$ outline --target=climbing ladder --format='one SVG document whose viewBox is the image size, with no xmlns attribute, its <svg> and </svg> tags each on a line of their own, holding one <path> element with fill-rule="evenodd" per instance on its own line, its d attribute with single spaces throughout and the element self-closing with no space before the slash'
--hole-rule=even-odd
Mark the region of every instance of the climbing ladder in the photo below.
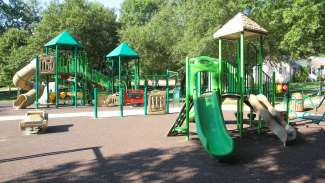
<svg viewBox="0 0 325 183">
<path fill-rule="evenodd" d="M 186 131 L 182 126 L 186 118 L 186 105 L 184 102 L 184 105 L 182 107 L 178 117 L 177 118 L 172 127 L 169 131 L 167 135 L 168 136 L 176 136 L 182 134 L 184 134 Z M 193 106 L 193 98 L 191 97 L 189 101 L 189 106 L 190 106 L 189 110 L 191 110 Z"/>
</svg>

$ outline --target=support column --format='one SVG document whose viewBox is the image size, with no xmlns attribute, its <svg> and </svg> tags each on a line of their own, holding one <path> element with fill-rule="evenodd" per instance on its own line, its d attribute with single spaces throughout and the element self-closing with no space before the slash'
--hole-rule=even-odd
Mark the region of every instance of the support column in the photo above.
<svg viewBox="0 0 325 183">
<path fill-rule="evenodd" d="M 140 88 L 139 87 L 140 77 L 140 71 L 139 58 L 137 60 L 137 79 L 136 84 L 137 88 L 136 89 Z"/>
<path fill-rule="evenodd" d="M 86 76 L 86 70 L 85 55 L 83 51 L 82 55 L 81 60 L 82 58 L 82 65 L 83 71 L 81 72 L 83 72 L 82 76 L 82 80 L 83 86 L 82 84 L 83 89 L 82 102 L 83 102 L 82 105 L 85 106 L 86 89 L 86 79 L 87 81 Z"/>
<path fill-rule="evenodd" d="M 234 87 L 233 91 L 235 91 L 235 93 L 240 94 L 240 86 L 241 88 L 240 79 L 240 59 L 241 53 L 240 44 L 240 40 L 238 40 L 236 46 L 236 66 L 232 68 L 234 69 L 233 72 L 235 76 L 234 77 Z M 240 100 L 237 100 L 237 110 L 236 117 L 237 129 L 240 130 Z"/>
<path fill-rule="evenodd" d="M 263 83 L 262 78 L 262 71 L 264 70 L 262 70 L 264 58 L 263 53 L 263 46 L 264 42 L 262 34 L 259 39 L 259 44 L 258 61 L 258 90 L 259 94 L 262 94 L 263 92 L 262 81 Z"/>
<path fill-rule="evenodd" d="M 46 98 L 47 108 L 49 108 L 49 75 L 46 75 L 46 85 L 47 91 L 46 89 L 47 94 Z M 46 56 L 48 56 L 48 48 L 47 47 L 45 48 Z"/>
<path fill-rule="evenodd" d="M 97 104 L 97 89 L 95 86 L 94 90 L 93 94 L 94 92 L 94 112 L 93 117 L 96 119 L 98 117 Z"/>
<path fill-rule="evenodd" d="M 125 68 L 126 72 L 126 92 L 128 89 L 129 80 L 128 73 L 128 67 L 129 65 L 127 60 L 126 63 L 126 70 Z"/>
<path fill-rule="evenodd" d="M 135 59 L 134 64 L 134 89 L 137 89 L 137 85 L 136 87 L 137 83 L 137 63 Z"/>
<path fill-rule="evenodd" d="M 144 86 L 144 114 L 146 117 L 147 113 L 147 85 L 145 81 Z"/>
<path fill-rule="evenodd" d="M 119 55 L 119 67 L 118 80 L 119 94 L 120 102 L 119 106 L 120 104 L 120 116 L 123 117 L 123 90 L 121 82 L 121 74 L 122 70 L 121 65 L 122 65 L 121 61 L 121 57 Z"/>
<path fill-rule="evenodd" d="M 77 48 L 78 47 L 74 48 L 73 56 L 74 58 L 74 107 L 77 108 L 77 89 L 78 91 L 77 86 Z"/>
<path fill-rule="evenodd" d="M 240 92 L 239 107 L 239 114 L 238 114 L 240 121 L 240 134 L 242 137 L 243 133 L 243 112 L 244 94 L 244 74 L 245 76 L 244 69 L 244 32 L 241 32 L 240 37 L 240 58 L 239 73 L 240 77 L 239 82 L 240 87 L 239 88 Z"/>
<path fill-rule="evenodd" d="M 166 75 L 166 112 L 168 115 L 169 111 L 169 72 L 167 68 Z"/>
<path fill-rule="evenodd" d="M 289 118 L 290 104 L 291 97 L 289 88 L 290 88 L 289 82 L 288 81 L 287 86 L 288 88 L 286 94 L 285 93 L 286 97 L 286 123 L 289 124 Z"/>
<path fill-rule="evenodd" d="M 275 73 L 273 70 L 272 77 L 272 106 L 275 107 L 275 103 L 276 93 L 276 84 L 275 77 Z"/>
<path fill-rule="evenodd" d="M 259 94 L 263 94 L 263 80 L 262 82 L 263 76 L 263 63 L 264 59 L 263 52 L 263 41 L 264 43 L 263 37 L 264 36 L 260 35 L 259 42 L 258 60 L 258 92 Z M 261 117 L 259 117 L 258 122 L 258 133 L 261 133 L 261 130 L 263 126 Z"/>
<path fill-rule="evenodd" d="M 219 44 L 219 68 L 218 66 L 219 74 L 219 84 L 218 88 L 219 86 L 220 96 L 222 93 L 222 83 L 223 85 L 222 80 L 222 75 L 223 77 L 222 68 L 222 40 L 220 39 L 218 40 Z"/>
<path fill-rule="evenodd" d="M 112 64 L 112 76 L 111 74 L 112 78 L 112 95 L 115 91 L 114 86 L 114 80 L 115 82 L 114 75 L 114 59 L 111 60 Z"/>
<path fill-rule="evenodd" d="M 35 100 L 36 104 L 36 109 L 40 108 L 39 107 L 39 100 L 38 102 L 39 98 L 39 57 L 37 54 L 36 59 L 36 68 L 35 79 L 36 87 L 35 85 L 36 91 L 36 102 Z"/>
<path fill-rule="evenodd" d="M 190 86 L 190 65 L 188 57 L 186 57 L 186 121 L 185 125 L 186 131 L 186 139 L 189 140 L 189 134 L 190 136 L 189 127 L 189 118 L 190 102 L 189 104 L 190 96 L 190 92 L 191 94 L 190 89 L 191 89 Z"/>
<path fill-rule="evenodd" d="M 59 75 L 58 71 L 59 67 L 58 69 L 59 65 L 59 49 L 58 45 L 56 45 L 55 54 L 55 61 L 56 59 L 55 64 L 55 87 L 56 103 L 56 109 L 58 109 L 59 103 L 59 82 L 58 73 Z"/>
</svg>

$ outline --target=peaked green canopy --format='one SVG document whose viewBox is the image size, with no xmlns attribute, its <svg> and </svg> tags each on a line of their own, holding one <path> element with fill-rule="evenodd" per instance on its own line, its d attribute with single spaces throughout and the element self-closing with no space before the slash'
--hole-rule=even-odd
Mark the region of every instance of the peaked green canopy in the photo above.
<svg viewBox="0 0 325 183">
<path fill-rule="evenodd" d="M 124 42 L 121 44 L 108 54 L 107 53 L 106 58 L 112 58 L 117 57 L 121 56 L 119 57 L 135 58 L 139 58 L 138 54 L 131 48 L 129 47 L 127 43 Z"/>
<path fill-rule="evenodd" d="M 84 47 L 69 33 L 70 32 L 64 31 L 44 45 L 46 47 L 55 47 L 57 45 L 62 46 L 66 48 L 71 48 L 76 47 L 80 48 Z"/>
</svg>

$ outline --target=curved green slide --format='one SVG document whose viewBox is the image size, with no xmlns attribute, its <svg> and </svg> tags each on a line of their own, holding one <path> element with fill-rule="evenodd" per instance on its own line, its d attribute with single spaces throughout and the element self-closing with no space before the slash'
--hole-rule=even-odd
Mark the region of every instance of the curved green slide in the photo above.
<svg viewBox="0 0 325 183">
<path fill-rule="evenodd" d="M 234 148 L 233 140 L 228 133 L 224 123 L 223 115 L 221 109 L 221 104 L 220 100 L 219 95 L 217 97 L 217 92 L 220 88 L 220 74 L 221 68 L 224 62 L 217 59 L 205 56 L 201 56 L 185 60 L 186 61 L 186 123 L 188 138 L 189 136 L 189 132 L 190 108 L 189 102 L 190 96 L 193 96 L 194 106 L 194 113 L 196 125 L 196 130 L 199 137 L 202 145 L 207 152 L 211 155 L 217 157 L 221 157 L 226 156 L 232 153 Z M 207 72 L 211 74 L 211 88 L 212 94 L 210 93 L 201 95 L 201 80 L 200 73 Z M 225 66 L 224 68 L 228 70 Z"/>
<path fill-rule="evenodd" d="M 228 132 L 225 126 L 224 121 L 223 115 L 221 109 L 219 96 L 218 98 L 214 91 L 213 94 L 200 96 L 194 100 L 195 118 L 196 123 L 197 133 L 200 139 L 201 143 L 204 148 L 210 155 L 219 157 L 228 155 L 232 153 L 234 148 L 233 141 Z"/>
</svg>

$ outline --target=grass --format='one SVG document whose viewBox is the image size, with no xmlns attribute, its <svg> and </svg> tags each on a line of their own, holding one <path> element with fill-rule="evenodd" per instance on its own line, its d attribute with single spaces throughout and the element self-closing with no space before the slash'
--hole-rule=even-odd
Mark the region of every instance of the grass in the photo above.
<svg viewBox="0 0 325 183">
<path fill-rule="evenodd" d="M 318 82 L 314 82 L 298 83 L 290 83 L 289 87 L 290 91 L 295 91 L 310 90 L 319 90 L 320 88 L 320 86 L 321 82 L 317 81 Z M 325 88 L 325 86 L 323 83 L 323 87 Z"/>
<path fill-rule="evenodd" d="M 8 87 L 1 87 L 0 90 L 0 101 L 2 102 L 7 101 L 11 101 L 16 99 L 17 95 L 17 88 L 11 88 L 11 92 L 10 93 Z"/>
</svg>

